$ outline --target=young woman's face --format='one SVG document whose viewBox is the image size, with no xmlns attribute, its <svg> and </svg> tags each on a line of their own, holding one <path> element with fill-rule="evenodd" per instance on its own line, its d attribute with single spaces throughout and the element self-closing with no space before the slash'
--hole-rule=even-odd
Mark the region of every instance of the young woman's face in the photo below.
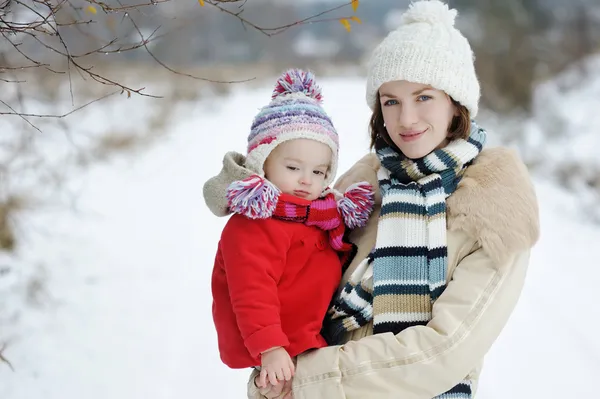
<svg viewBox="0 0 600 399">
<path fill-rule="evenodd" d="M 294 139 L 278 145 L 270 154 L 264 164 L 265 177 L 285 193 L 309 200 L 317 199 L 325 188 L 325 180 L 332 161 L 332 152 L 329 146 L 314 140 L 304 139 Z"/>
<path fill-rule="evenodd" d="M 444 147 L 448 142 L 448 131 L 453 118 L 458 113 L 456 108 L 447 94 L 430 86 L 401 80 L 384 83 L 379 89 L 379 94 L 384 122 L 388 133 L 391 139 L 405 156 L 411 159 L 416 159 L 424 157 L 436 149 Z"/>
</svg>

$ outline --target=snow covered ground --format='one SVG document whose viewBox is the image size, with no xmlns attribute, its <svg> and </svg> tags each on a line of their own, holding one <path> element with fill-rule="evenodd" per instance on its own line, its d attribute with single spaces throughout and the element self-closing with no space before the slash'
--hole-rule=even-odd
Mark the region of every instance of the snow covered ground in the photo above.
<svg viewBox="0 0 600 399">
<path fill-rule="evenodd" d="M 0 276 L 3 309 L 24 308 L 17 320 L 0 324 L 0 339 L 9 341 L 5 356 L 11 360 L 15 372 L 0 363 L 0 399 L 151 399 L 244 398 L 247 371 L 231 371 L 219 362 L 211 316 L 210 275 L 218 237 L 225 220 L 216 218 L 206 209 L 202 196 L 202 183 L 220 169 L 222 155 L 230 149 L 243 152 L 250 122 L 258 107 L 269 101 L 271 84 L 255 91 L 236 87 L 230 97 L 181 103 L 165 141 L 134 159 L 123 159 L 96 168 L 71 182 L 71 188 L 78 193 L 77 212 L 46 212 L 28 215 L 26 241 L 15 256 L 0 256 L 0 268 L 10 264 L 13 271 Z M 593 282 L 600 279 L 594 248 L 600 241 L 600 228 L 577 220 L 571 215 L 576 207 L 574 198 L 550 182 L 536 179 L 542 218 L 542 237 L 535 249 L 522 299 L 504 332 L 487 357 L 478 399 L 510 399 L 596 397 L 594 386 L 600 371 L 600 341 L 596 338 L 600 327 L 595 306 Z M 324 103 L 341 135 L 340 171 L 344 171 L 366 151 L 369 110 L 364 103 L 362 78 L 323 79 Z M 130 121 L 147 114 L 147 100 L 119 101 L 120 117 Z M 30 269 L 43 270 L 40 288 L 27 286 L 40 303 L 34 306 L 22 297 L 24 282 Z M 92 107 L 69 117 L 69 123 L 99 123 L 101 107 Z"/>
</svg>

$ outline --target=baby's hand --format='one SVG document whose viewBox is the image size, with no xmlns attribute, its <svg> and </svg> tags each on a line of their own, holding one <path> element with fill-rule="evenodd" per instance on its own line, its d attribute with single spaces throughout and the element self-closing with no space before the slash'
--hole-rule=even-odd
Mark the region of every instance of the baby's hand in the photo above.
<svg viewBox="0 0 600 399">
<path fill-rule="evenodd" d="M 261 358 L 261 371 L 259 376 L 258 387 L 263 388 L 267 386 L 267 377 L 269 383 L 272 385 L 277 385 L 279 381 L 290 381 L 294 374 L 295 368 L 292 360 L 286 350 L 281 347 L 276 347 L 262 353 Z"/>
</svg>

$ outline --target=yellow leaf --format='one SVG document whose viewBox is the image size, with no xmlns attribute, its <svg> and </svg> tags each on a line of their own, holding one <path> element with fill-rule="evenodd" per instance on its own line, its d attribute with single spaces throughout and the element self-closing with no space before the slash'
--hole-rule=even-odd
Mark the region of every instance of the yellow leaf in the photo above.
<svg viewBox="0 0 600 399">
<path fill-rule="evenodd" d="M 362 24 L 362 22 L 360 18 L 356 16 L 353 16 L 349 18 L 353 21 L 354 21 L 359 24 Z"/>
<path fill-rule="evenodd" d="M 198 1 L 200 5 L 200 6 L 204 6 L 205 4 L 204 0 L 198 0 Z"/>
<path fill-rule="evenodd" d="M 352 7 L 354 12 L 356 12 L 357 9 L 359 4 L 359 0 L 352 0 L 351 3 Z"/>
<path fill-rule="evenodd" d="M 97 11 L 95 7 L 91 5 L 89 5 L 86 10 L 91 13 L 93 14 L 97 14 Z"/>
<path fill-rule="evenodd" d="M 351 31 L 351 27 L 350 22 L 345 18 L 343 18 L 339 20 L 340 22 L 349 33 Z"/>
</svg>

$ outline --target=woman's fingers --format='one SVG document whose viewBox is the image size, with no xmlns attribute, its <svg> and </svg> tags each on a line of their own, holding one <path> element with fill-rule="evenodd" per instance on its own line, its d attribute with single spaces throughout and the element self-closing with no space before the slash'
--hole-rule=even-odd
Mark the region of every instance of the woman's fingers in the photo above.
<svg viewBox="0 0 600 399">
<path fill-rule="evenodd" d="M 287 390 L 287 392 L 283 397 L 282 399 L 293 399 L 292 382 L 290 381 L 286 381 L 284 385 L 284 390 Z"/>
<path fill-rule="evenodd" d="M 267 392 L 262 394 L 265 398 L 270 399 L 279 399 L 283 389 L 283 384 L 279 384 L 274 386 L 270 386 L 270 390 Z"/>
</svg>

